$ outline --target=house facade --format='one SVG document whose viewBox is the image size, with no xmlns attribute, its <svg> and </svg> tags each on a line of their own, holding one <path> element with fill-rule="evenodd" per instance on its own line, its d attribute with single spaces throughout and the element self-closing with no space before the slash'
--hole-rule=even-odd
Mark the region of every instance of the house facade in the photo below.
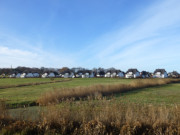
<svg viewBox="0 0 180 135">
<path fill-rule="evenodd" d="M 34 78 L 33 73 L 27 73 L 25 77 L 28 78 L 33 78 L 33 76 Z"/>
<path fill-rule="evenodd" d="M 157 78 L 167 78 L 168 76 L 168 75 L 165 69 L 156 69 L 154 72 L 154 76 L 152 77 Z"/>
<path fill-rule="evenodd" d="M 140 74 L 141 78 L 149 78 L 150 76 L 150 74 L 148 72 L 144 71 L 143 70 Z"/>
<path fill-rule="evenodd" d="M 43 78 L 47 78 L 48 77 L 48 73 L 46 72 L 42 74 L 41 77 Z"/>
<path fill-rule="evenodd" d="M 117 71 L 117 77 L 122 78 L 126 77 L 125 76 L 125 73 L 122 71 Z"/>
<path fill-rule="evenodd" d="M 179 78 L 180 76 L 180 75 L 177 71 L 173 71 L 173 72 L 168 73 L 168 77 L 175 78 Z"/>
<path fill-rule="evenodd" d="M 35 72 L 34 74 L 33 72 L 33 77 L 37 78 L 40 77 L 40 74 Z"/>
<path fill-rule="evenodd" d="M 140 76 L 140 72 L 136 69 L 130 69 L 126 72 L 125 77 L 126 78 L 139 78 Z"/>
<path fill-rule="evenodd" d="M 20 76 L 20 78 L 25 78 L 26 77 L 26 73 L 22 73 Z"/>
<path fill-rule="evenodd" d="M 47 77 L 52 78 L 56 77 L 55 76 L 54 72 L 50 72 Z"/>
</svg>

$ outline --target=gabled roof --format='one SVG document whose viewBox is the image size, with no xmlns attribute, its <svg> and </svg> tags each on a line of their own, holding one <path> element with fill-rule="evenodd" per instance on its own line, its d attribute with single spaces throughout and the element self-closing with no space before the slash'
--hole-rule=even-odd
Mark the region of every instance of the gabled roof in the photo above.
<svg viewBox="0 0 180 135">
<path fill-rule="evenodd" d="M 148 75 L 150 74 L 146 71 L 143 71 L 142 70 L 141 75 Z"/>
<path fill-rule="evenodd" d="M 105 71 L 104 70 L 100 70 L 96 72 L 98 73 L 97 74 L 101 75 L 105 75 Z"/>
<path fill-rule="evenodd" d="M 162 73 L 163 74 L 167 71 L 164 69 L 156 69 L 154 72 L 154 74 L 158 72 Z"/>
<path fill-rule="evenodd" d="M 83 73 L 85 71 L 80 70 L 79 71 L 78 70 L 76 74 Z"/>
<path fill-rule="evenodd" d="M 107 72 L 113 73 L 117 73 L 121 72 L 124 73 L 124 72 L 120 70 L 116 70 L 112 71 L 113 70 L 108 70 L 104 73 L 109 73 Z"/>
<path fill-rule="evenodd" d="M 176 71 L 174 71 L 173 70 L 172 75 L 178 75 L 180 74 Z"/>
<path fill-rule="evenodd" d="M 135 74 L 136 72 L 140 72 L 136 69 L 130 69 L 125 73 L 131 72 Z"/>
<path fill-rule="evenodd" d="M 82 72 L 83 74 L 87 73 L 91 74 L 91 71 L 89 70 L 85 70 Z"/>
</svg>

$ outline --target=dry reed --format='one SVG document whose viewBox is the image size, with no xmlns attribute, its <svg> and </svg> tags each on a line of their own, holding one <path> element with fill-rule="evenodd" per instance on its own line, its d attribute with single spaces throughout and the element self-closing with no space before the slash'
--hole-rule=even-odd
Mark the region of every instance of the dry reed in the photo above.
<svg viewBox="0 0 180 135">
<path fill-rule="evenodd" d="M 173 105 L 169 106 L 165 105 L 160 105 L 156 106 L 154 105 L 126 103 L 127 104 L 115 102 L 113 98 L 110 101 L 105 98 L 98 100 L 94 101 L 94 100 L 85 101 L 81 100 L 76 102 L 67 101 L 63 102 L 60 106 L 54 105 L 49 106 L 45 107 L 41 114 L 41 118 L 37 121 L 30 121 L 18 119 L 10 119 L 0 118 L 0 134 L 55 134 L 60 134 L 64 135 L 68 134 L 79 135 L 113 135 L 143 135 L 141 134 L 148 135 L 156 134 L 163 135 L 176 135 L 180 134 L 180 105 Z"/>
<path fill-rule="evenodd" d="M 45 93 L 37 100 L 37 103 L 39 103 L 39 105 L 43 105 L 56 104 L 64 100 L 71 99 L 78 99 L 90 97 L 95 97 L 110 95 L 118 93 L 121 93 L 133 90 L 155 86 L 167 84 L 169 83 L 180 82 L 180 80 L 178 79 L 140 79 L 138 80 L 134 80 L 132 83 L 128 84 L 102 84 L 84 87 L 68 88 L 56 89 L 56 90 Z"/>
<path fill-rule="evenodd" d="M 162 106 L 131 104 L 133 103 L 124 104 L 120 103 L 110 102 L 106 99 L 102 99 L 98 103 L 91 100 L 85 103 L 81 102 L 77 104 L 78 103 L 72 103 L 68 102 L 63 106 L 59 107 L 55 106 L 49 106 L 47 112 L 43 114 L 43 124 L 41 124 L 47 128 L 45 129 L 52 129 L 59 133 L 64 134 L 89 134 L 87 135 L 95 134 L 93 135 L 102 134 L 120 134 L 124 135 L 125 134 L 134 135 L 149 134 L 149 135 L 156 134 L 180 134 L 180 106 L 178 105 L 171 106 L 161 105 Z"/>
</svg>

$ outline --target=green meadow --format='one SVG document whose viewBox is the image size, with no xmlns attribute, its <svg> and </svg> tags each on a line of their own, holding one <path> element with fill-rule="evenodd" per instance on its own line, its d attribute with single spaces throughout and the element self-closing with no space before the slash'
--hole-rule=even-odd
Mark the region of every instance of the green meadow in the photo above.
<svg viewBox="0 0 180 135">
<path fill-rule="evenodd" d="M 155 134 L 160 131 L 163 134 L 171 132 L 174 134 L 178 134 L 179 123 L 180 97 L 180 84 L 178 79 L 175 84 L 171 79 L 169 83 L 162 83 L 148 87 L 150 83 L 163 82 L 167 81 L 162 79 L 157 80 L 151 79 L 130 79 L 108 78 L 89 78 L 85 79 L 79 78 L 70 79 L 58 78 L 53 79 L 47 78 L 44 79 L 40 78 L 32 78 L 30 79 L 0 79 L 0 100 L 5 101 L 7 107 L 5 110 L 3 106 L 4 101 L 0 105 L 0 111 L 2 111 L 0 119 L 4 123 L 0 124 L 1 127 L 0 134 L 45 134 L 46 132 L 49 134 L 84 134 L 88 131 L 89 134 L 97 134 L 105 132 L 115 134 L 122 132 L 126 135 L 130 130 L 132 134 L 141 134 L 141 132 L 147 134 Z M 89 90 L 101 90 L 102 88 L 112 90 L 122 88 L 117 86 L 122 86 L 123 89 L 126 86 L 134 88 L 123 92 L 111 94 L 111 93 L 105 96 L 95 91 L 94 96 L 88 96 L 85 98 L 80 98 L 77 100 L 72 98 L 51 104 L 47 104 L 42 106 L 38 106 L 37 102 L 40 97 L 44 97 L 44 101 L 49 101 L 53 98 L 48 97 L 58 98 L 56 95 L 71 94 L 72 90 L 77 90 L 77 95 L 81 96 L 81 92 L 85 92 L 87 95 Z M 5 111 L 5 117 L 2 115 Z M 7 87 L 11 85 L 11 89 Z M 146 86 L 140 88 L 139 86 Z M 101 126 L 99 128 L 96 124 Z M 45 95 L 47 92 L 47 98 Z M 71 91 L 67 92 L 67 90 Z"/>
<path fill-rule="evenodd" d="M 22 105 L 24 104 L 25 105 L 33 103 L 37 100 L 39 96 L 45 92 L 50 91 L 52 91 L 56 89 L 65 88 L 75 87 L 82 86 L 88 86 L 98 84 L 104 84 L 121 83 L 126 84 L 132 82 L 130 81 L 134 81 L 131 79 L 127 79 L 99 78 L 85 78 L 87 79 L 77 78 L 69 79 L 69 80 L 64 82 L 62 81 L 68 79 L 58 78 L 53 79 L 47 78 L 27 78 L 21 79 L 23 78 L 19 78 L 17 79 L 0 79 L 0 87 L 4 87 L 9 86 L 26 84 L 31 83 L 51 82 L 53 82 L 55 83 L 50 83 L 38 85 L 33 85 L 29 84 L 29 86 L 18 87 L 6 88 L 1 88 L 0 91 L 0 99 L 1 99 L 5 100 L 7 104 L 18 105 L 18 104 Z M 61 81 L 63 82 L 54 82 L 55 81 Z"/>
<path fill-rule="evenodd" d="M 86 78 L 88 79 L 77 78 L 66 80 L 68 79 L 58 78 L 53 79 L 47 78 L 27 78 L 23 79 L 19 78 L 20 79 L 0 79 L 0 87 L 12 85 L 12 86 L 17 85 L 25 84 L 29 84 L 30 85 L 26 86 L 7 88 L 1 88 L 0 91 L 0 99 L 1 99 L 5 100 L 7 104 L 14 105 L 26 105 L 34 103 L 42 94 L 46 92 L 51 91 L 58 89 L 59 90 L 62 88 L 71 88 L 81 86 L 89 86 L 99 84 L 114 84 L 119 83 L 126 84 L 130 83 L 135 80 L 131 79 L 127 79 L 109 78 Z M 133 91 L 114 95 L 114 96 L 117 101 L 124 102 L 146 103 L 154 103 L 152 104 L 160 103 L 171 104 L 176 103 L 180 104 L 180 86 L 179 82 L 174 84 L 169 84 L 161 86 L 158 86 L 150 88 L 145 88 L 138 90 Z M 33 85 L 33 83 L 40 83 L 42 82 L 47 82 L 47 84 Z M 59 82 L 54 82 L 56 81 L 61 81 Z M 53 83 L 48 83 L 51 82 Z"/>
</svg>

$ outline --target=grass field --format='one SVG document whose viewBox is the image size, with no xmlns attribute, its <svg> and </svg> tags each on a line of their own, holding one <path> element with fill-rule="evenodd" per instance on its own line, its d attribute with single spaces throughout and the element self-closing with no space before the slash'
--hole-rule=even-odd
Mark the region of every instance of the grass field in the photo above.
<svg viewBox="0 0 180 135">
<path fill-rule="evenodd" d="M 177 84 L 169 84 L 162 86 L 158 86 L 150 88 L 145 88 L 138 90 L 125 93 L 118 94 L 114 97 L 116 97 L 116 100 L 123 102 L 144 103 L 153 104 L 180 104 L 180 83 L 175 83 Z"/>
<path fill-rule="evenodd" d="M 117 84 L 131 86 L 130 84 L 135 82 L 139 85 L 144 81 L 148 82 L 154 80 L 130 79 L 97 78 L 85 79 L 80 78 L 78 79 L 73 79 L 63 82 L 64 79 L 60 78 L 53 79 L 44 79 L 39 78 L 35 79 L 4 79 L 0 80 L 0 85 L 2 86 L 27 84 L 30 83 L 56 81 L 61 80 L 61 82 L 57 82 L 38 85 L 32 85 L 20 87 L 6 88 L 0 89 L 0 99 L 5 99 L 7 104 L 13 105 L 17 105 L 16 109 L 9 109 L 9 113 L 12 118 L 16 118 L 19 122 L 15 127 L 21 126 L 15 132 L 13 126 L 9 126 L 13 129 L 6 128 L 2 132 L 7 133 L 9 129 L 13 133 L 21 133 L 22 127 L 25 126 L 29 130 L 22 133 L 37 129 L 38 135 L 42 129 L 38 129 L 40 127 L 46 128 L 53 133 L 68 134 L 74 133 L 75 134 L 102 134 L 106 132 L 110 134 L 140 134 L 144 133 L 149 134 L 180 134 L 180 119 L 179 115 L 180 111 L 180 83 L 173 83 L 150 87 L 146 88 L 136 89 L 129 91 L 106 96 L 105 97 L 101 95 L 94 98 L 88 98 L 80 100 L 69 100 L 61 102 L 55 105 L 39 106 L 34 106 L 23 108 L 18 108 L 19 105 L 25 105 L 38 101 L 36 100 L 46 92 L 55 91 L 53 92 L 59 91 L 61 95 L 61 90 L 72 90 L 70 89 L 81 86 L 86 87 L 98 84 L 107 85 L 108 88 Z M 39 125 L 36 123 L 28 123 L 30 121 L 38 121 Z M 20 122 L 25 120 L 28 122 L 26 123 Z M 157 79 L 153 82 L 159 81 Z M 75 131 L 77 127 L 79 130 Z M 99 87 L 102 88 L 106 88 L 106 87 Z"/>
<path fill-rule="evenodd" d="M 112 98 L 106 98 L 113 104 L 118 103 L 129 104 L 133 103 L 138 104 L 143 104 L 141 105 L 148 104 L 157 106 L 160 105 L 169 105 L 171 106 L 180 104 L 180 84 L 178 83 L 174 83 L 176 84 L 170 84 L 162 86 L 158 86 L 150 88 L 137 89 L 137 90 L 129 92 L 117 94 Z M 35 107 L 35 106 L 33 107 L 23 108 L 15 109 L 11 109 L 10 112 L 13 116 L 19 116 L 23 114 L 23 113 L 28 115 L 27 116 L 23 116 L 25 117 L 34 119 L 34 117 L 38 117 L 34 114 L 37 114 L 41 109 L 38 108 L 40 107 Z M 76 102 L 73 107 L 74 108 L 78 108 L 79 102 L 80 101 L 73 101 Z M 86 101 L 81 101 L 81 105 L 82 103 L 86 105 L 88 101 L 84 100 Z M 93 101 L 97 103 L 100 102 L 102 101 L 96 100 Z M 63 102 L 59 105 L 62 106 L 66 104 L 67 103 L 63 103 Z M 126 80 L 123 82 L 128 83 L 130 83 L 125 81 L 133 81 L 131 80 Z M 9 102 L 11 103 L 15 102 L 17 99 L 16 100 Z M 38 98 L 38 96 L 37 95 L 34 99 Z M 98 81 L 102 80 L 104 79 L 98 79 Z M 104 83 L 106 83 L 105 81 L 108 79 L 106 79 L 105 78 Z M 84 81 L 88 81 L 86 80 L 82 80 L 82 83 Z M 68 83 L 73 83 L 71 82 L 65 82 Z M 67 85 L 65 85 L 68 87 L 71 87 Z M 78 81 L 81 81 L 81 80 L 78 79 Z M 113 81 L 116 82 L 116 80 Z"/>
<path fill-rule="evenodd" d="M 104 78 L 89 78 L 85 79 L 79 78 L 74 78 L 67 82 L 59 82 L 47 84 L 37 85 L 33 85 L 21 87 L 17 87 L 11 88 L 0 89 L 0 99 L 4 99 L 9 104 L 17 105 L 20 104 L 31 104 L 31 103 L 36 101 L 41 94 L 48 91 L 51 91 L 57 88 L 75 87 L 80 86 L 85 86 L 97 84 L 103 84 L 122 83 L 129 83 L 133 80 L 129 79 L 122 79 Z M 13 85 L 17 85 L 29 83 L 44 82 L 48 82 L 52 80 L 48 78 L 29 78 L 23 79 L 19 78 L 21 79 L 0 79 L 0 87 L 5 86 Z M 63 80 L 65 79 L 60 78 L 56 78 L 52 81 Z"/>
<path fill-rule="evenodd" d="M 99 78 L 92 78 L 86 79 L 78 78 L 80 79 L 74 78 L 76 79 L 71 79 L 70 81 L 64 82 L 58 82 L 47 84 L 37 85 L 33 85 L 21 87 L 17 87 L 11 88 L 0 89 L 0 99 L 4 99 L 8 104 L 29 104 L 36 101 L 39 97 L 42 94 L 48 91 L 51 91 L 57 89 L 64 88 L 68 88 L 80 86 L 90 86 L 96 84 L 112 84 L 119 83 L 126 84 L 130 83 L 135 80 L 131 79 L 127 79 Z M 174 103 L 180 103 L 180 84 L 170 84 L 163 86 L 159 86 L 151 88 L 145 88 L 140 90 L 132 91 L 134 92 L 123 93 L 115 95 L 116 99 L 122 102 L 128 102 L 149 103 L 165 103 L 169 104 Z M 0 79 L 0 87 L 3 86 L 14 85 L 30 83 L 43 82 L 55 81 L 60 80 L 65 80 L 61 78 L 57 78 L 53 80 L 52 80 L 48 78 L 42 79 L 44 78 L 32 78 L 30 79 Z"/>
</svg>

